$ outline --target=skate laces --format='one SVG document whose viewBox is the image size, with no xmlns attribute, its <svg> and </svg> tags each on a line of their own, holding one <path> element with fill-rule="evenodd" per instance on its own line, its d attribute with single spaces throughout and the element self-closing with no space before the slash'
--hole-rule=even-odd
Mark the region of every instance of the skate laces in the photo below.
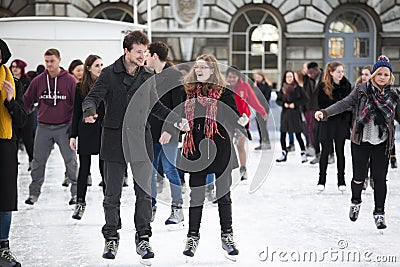
<svg viewBox="0 0 400 267">
<path fill-rule="evenodd" d="M 235 246 L 235 243 L 233 239 L 233 235 L 229 233 L 230 234 L 223 234 L 222 237 L 223 242 L 229 247 L 231 247 Z"/>
<path fill-rule="evenodd" d="M 115 251 L 117 246 L 117 241 L 115 240 L 111 240 L 106 242 L 106 247 L 108 250 Z"/>
<path fill-rule="evenodd" d="M 10 262 L 15 262 L 17 261 L 15 256 L 14 256 L 10 250 L 6 249 L 2 251 L 1 252 L 0 257 Z"/>
<path fill-rule="evenodd" d="M 377 224 L 380 223 L 384 223 L 384 215 L 375 215 L 375 219 Z"/>
<path fill-rule="evenodd" d="M 145 240 L 143 240 L 138 244 L 138 248 L 143 251 L 151 250 L 151 248 L 149 242 Z"/>
<path fill-rule="evenodd" d="M 351 207 L 352 208 L 352 212 L 355 213 L 359 212 L 360 208 L 360 205 L 356 204 Z"/>
<path fill-rule="evenodd" d="M 190 249 L 195 251 L 197 247 L 198 243 L 198 238 L 193 236 L 189 237 L 187 239 L 186 245 L 187 249 Z"/>
</svg>

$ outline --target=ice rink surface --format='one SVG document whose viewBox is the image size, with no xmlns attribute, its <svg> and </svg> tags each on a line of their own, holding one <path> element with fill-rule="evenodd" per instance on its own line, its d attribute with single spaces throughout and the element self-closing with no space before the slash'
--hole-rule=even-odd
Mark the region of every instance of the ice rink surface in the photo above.
<svg viewBox="0 0 400 267">
<path fill-rule="evenodd" d="M 238 183 L 239 173 L 237 169 L 232 173 L 236 184 L 232 190 L 234 237 L 240 253 L 235 263 L 225 258 L 221 245 L 217 207 L 208 203 L 205 207 L 200 231 L 201 239 L 195 256 L 187 264 L 182 253 L 187 230 L 168 231 L 164 224 L 170 212 L 169 201 L 169 187 L 164 183 L 164 190 L 159 196 L 158 208 L 155 220 L 152 224 L 153 236 L 150 241 L 155 254 L 152 266 L 323 266 L 400 266 L 400 169 L 389 169 L 388 178 L 388 193 L 386 203 L 386 222 L 388 227 L 382 234 L 377 231 L 372 217 L 373 205 L 373 191 L 369 187 L 363 194 L 363 201 L 357 222 L 351 222 L 348 217 L 351 193 L 350 184 L 352 173 L 350 150 L 350 141 L 346 141 L 346 177 L 347 189 L 343 194 L 337 189 L 336 164 L 329 165 L 325 192 L 317 193 L 316 186 L 319 172 L 318 165 L 301 164 L 300 149 L 296 142 L 296 151 L 288 153 L 288 162 L 276 163 L 275 158 L 280 154 L 279 132 L 270 133 L 274 149 L 267 152 L 265 158 L 260 158 L 261 153 L 254 150 L 258 143 L 258 133 L 253 131 L 254 140 L 249 142 L 248 151 L 248 170 L 250 179 L 258 167 L 262 166 L 267 178 L 261 187 L 254 193 L 249 194 L 249 183 Z M 28 170 L 28 160 L 25 152 L 19 151 L 19 212 L 14 212 L 11 233 L 11 247 L 13 252 L 24 267 L 54 267 L 141 266 L 138 256 L 135 251 L 133 214 L 135 201 L 131 173 L 128 187 L 123 188 L 121 204 L 122 229 L 119 250 L 115 260 L 104 260 L 102 256 L 104 241 L 100 230 L 104 222 L 104 215 L 102 207 L 102 192 L 99 186 L 100 176 L 97 167 L 97 157 L 93 157 L 92 166 L 93 187 L 89 187 L 86 200 L 87 206 L 82 221 L 72 220 L 73 207 L 68 205 L 70 192 L 61 186 L 65 169 L 58 147 L 56 145 L 48 161 L 45 180 L 40 198 L 32 209 L 23 202 L 28 197 L 28 187 L 31 179 Z M 397 128 L 397 148 L 400 149 L 400 134 Z M 188 219 L 188 208 L 184 211 L 186 223 Z M 188 191 L 185 195 L 186 205 L 188 200 Z"/>
</svg>

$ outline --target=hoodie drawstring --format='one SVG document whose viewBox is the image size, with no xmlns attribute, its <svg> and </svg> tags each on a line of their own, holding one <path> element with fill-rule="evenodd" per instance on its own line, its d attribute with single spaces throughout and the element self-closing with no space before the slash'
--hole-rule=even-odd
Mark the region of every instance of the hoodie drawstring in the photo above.
<svg viewBox="0 0 400 267">
<path fill-rule="evenodd" d="M 55 78 L 55 82 L 54 97 L 54 106 L 58 105 L 57 104 L 57 77 L 58 79 L 57 75 Z M 49 76 L 48 74 L 46 75 L 47 79 L 48 93 L 49 99 L 51 99 L 51 91 L 49 81 Z"/>
</svg>

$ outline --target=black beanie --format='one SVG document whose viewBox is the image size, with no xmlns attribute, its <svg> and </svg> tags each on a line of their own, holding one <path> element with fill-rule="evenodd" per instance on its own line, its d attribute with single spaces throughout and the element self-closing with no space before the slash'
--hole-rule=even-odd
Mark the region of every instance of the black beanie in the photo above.
<svg viewBox="0 0 400 267">
<path fill-rule="evenodd" d="M 0 64 L 0 66 L 7 63 L 7 62 L 10 58 L 11 57 L 11 53 L 6 43 L 1 39 L 0 40 L 0 48 L 1 52 L 2 60 Z"/>
</svg>

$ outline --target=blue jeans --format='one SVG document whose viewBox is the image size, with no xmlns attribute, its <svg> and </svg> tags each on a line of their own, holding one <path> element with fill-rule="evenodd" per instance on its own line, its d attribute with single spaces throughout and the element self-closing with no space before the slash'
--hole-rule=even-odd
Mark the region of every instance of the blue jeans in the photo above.
<svg viewBox="0 0 400 267">
<path fill-rule="evenodd" d="M 211 173 L 207 175 L 206 179 L 206 183 L 207 187 L 209 185 L 214 185 L 215 174 L 213 173 Z"/>
<path fill-rule="evenodd" d="M 0 241 L 5 241 L 9 239 L 9 235 L 11 223 L 12 213 L 11 211 L 0 211 Z"/>
<path fill-rule="evenodd" d="M 159 157 L 161 157 L 162 166 L 165 173 L 170 183 L 170 186 L 172 201 L 173 204 L 183 204 L 182 193 L 182 187 L 180 178 L 176 167 L 176 163 L 178 148 L 178 142 L 171 142 L 166 144 L 162 145 L 158 143 L 153 145 L 154 156 L 153 165 L 152 188 L 152 203 L 153 207 L 156 203 L 157 191 L 157 186 L 156 182 L 158 173 L 157 172 L 157 166 L 159 161 Z"/>
</svg>

